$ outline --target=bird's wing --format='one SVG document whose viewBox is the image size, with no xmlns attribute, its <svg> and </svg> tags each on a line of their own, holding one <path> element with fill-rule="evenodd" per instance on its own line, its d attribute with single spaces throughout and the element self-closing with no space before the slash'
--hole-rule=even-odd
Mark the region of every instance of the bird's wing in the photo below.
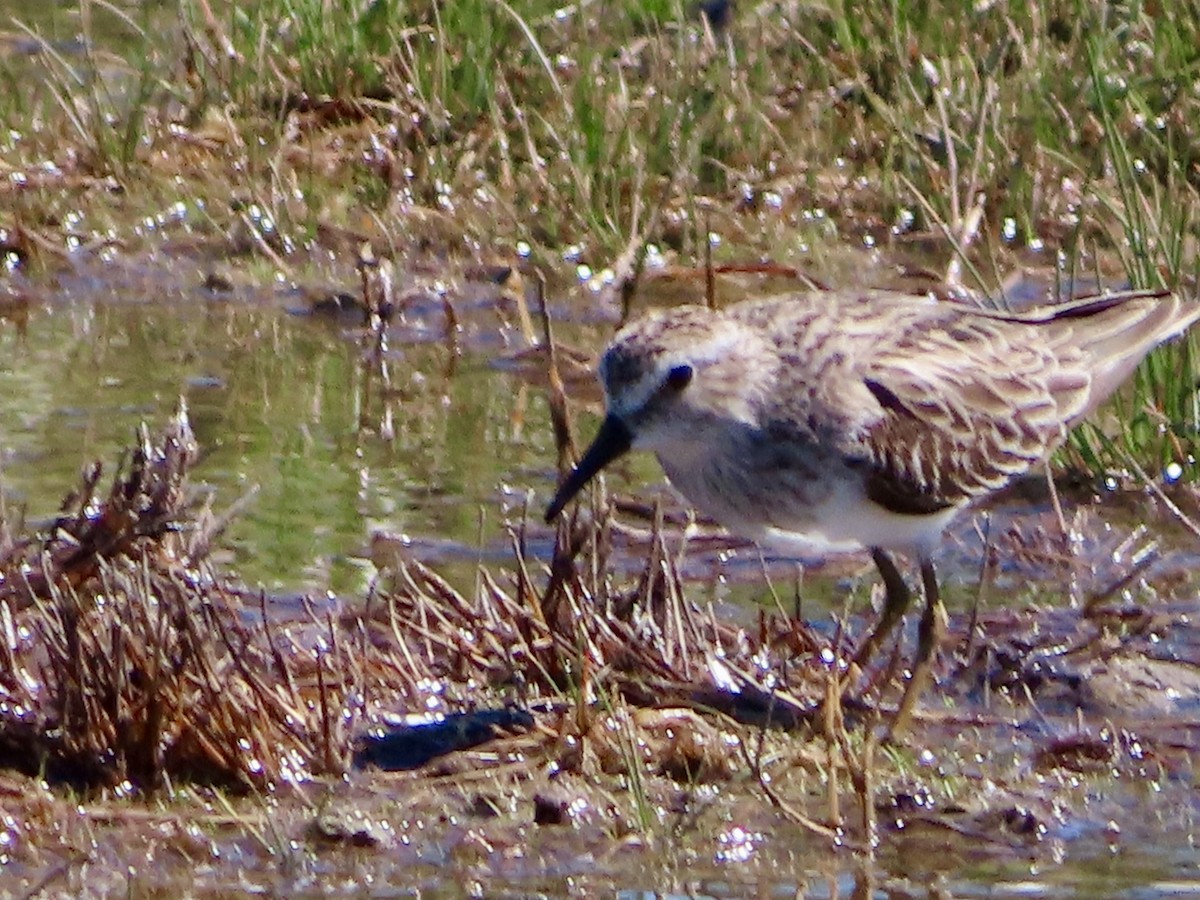
<svg viewBox="0 0 1200 900">
<path fill-rule="evenodd" d="M 1099 405 L 1131 372 L 1152 347 L 1200 320 L 1200 304 L 1187 304 L 1166 291 L 1118 293 L 1010 314 L 877 292 L 839 297 L 812 291 L 739 306 L 733 315 L 772 335 L 779 362 L 778 387 L 764 403 L 765 432 L 838 453 L 847 464 L 867 470 L 868 494 L 883 507 L 898 513 L 925 514 L 963 504 L 1000 486 L 1046 457 L 1076 423 Z"/>
<path fill-rule="evenodd" d="M 924 514 L 960 504 L 997 488 L 1042 459 L 1065 437 L 1070 423 L 1088 404 L 1091 378 L 1082 352 L 1071 346 L 1050 347 L 1038 340 L 1037 330 L 1000 318 L 952 313 L 928 315 L 880 340 L 872 353 L 863 355 L 851 371 L 871 400 L 862 403 L 856 427 L 845 431 L 842 451 L 868 469 L 867 494 L 881 506 L 898 513 Z"/>
</svg>

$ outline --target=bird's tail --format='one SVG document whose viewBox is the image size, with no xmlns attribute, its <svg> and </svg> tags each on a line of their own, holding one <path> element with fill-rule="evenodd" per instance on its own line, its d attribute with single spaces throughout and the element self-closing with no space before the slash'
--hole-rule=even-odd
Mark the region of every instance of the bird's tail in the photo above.
<svg viewBox="0 0 1200 900">
<path fill-rule="evenodd" d="M 1072 419 L 1077 421 L 1088 415 L 1115 391 L 1132 373 L 1149 352 L 1161 343 L 1184 332 L 1200 318 L 1200 303 L 1186 302 L 1168 291 L 1131 291 L 1090 298 L 1030 312 L 1030 321 L 1039 323 L 1052 344 L 1076 347 L 1085 354 L 1092 379 L 1084 409 Z"/>
</svg>

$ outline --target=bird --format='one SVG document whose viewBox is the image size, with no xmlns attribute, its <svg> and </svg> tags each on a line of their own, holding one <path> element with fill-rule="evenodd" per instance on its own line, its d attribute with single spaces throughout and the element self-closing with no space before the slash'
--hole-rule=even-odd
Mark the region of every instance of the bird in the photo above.
<svg viewBox="0 0 1200 900">
<path fill-rule="evenodd" d="M 892 555 L 897 552 L 917 561 L 925 601 L 911 673 L 889 731 L 896 738 L 907 729 L 947 621 L 932 559 L 944 530 L 958 514 L 1048 458 L 1074 428 L 1116 390 L 1155 346 L 1184 332 L 1200 317 L 1200 306 L 1166 291 L 1126 291 L 1012 311 L 883 290 L 811 291 L 744 300 L 720 309 L 691 305 L 653 310 L 618 331 L 598 362 L 607 411 L 594 439 L 558 487 L 544 514 L 549 524 L 604 467 L 631 450 L 653 451 L 670 482 L 693 506 L 735 534 L 786 554 L 806 554 L 869 550 L 883 582 L 886 594 L 877 623 L 854 652 L 859 672 L 905 614 L 912 595 Z"/>
</svg>

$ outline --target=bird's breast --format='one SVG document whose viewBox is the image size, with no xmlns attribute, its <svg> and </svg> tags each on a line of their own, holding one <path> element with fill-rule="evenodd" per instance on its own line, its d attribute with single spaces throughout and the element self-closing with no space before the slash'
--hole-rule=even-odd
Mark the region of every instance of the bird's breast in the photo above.
<svg viewBox="0 0 1200 900">
<path fill-rule="evenodd" d="M 923 551 L 933 545 L 956 511 L 952 508 L 921 515 L 903 515 L 885 509 L 868 498 L 862 468 L 818 443 L 794 439 L 789 441 L 715 440 L 657 452 L 659 461 L 673 486 L 699 510 L 734 533 L 789 552 L 851 550 L 862 547 Z"/>
<path fill-rule="evenodd" d="M 812 523 L 814 516 L 838 488 L 838 477 L 848 474 L 840 460 L 814 444 L 803 442 L 775 442 L 746 439 L 745 435 L 725 435 L 657 452 L 659 461 L 672 484 L 698 509 L 733 531 L 745 536 L 756 537 L 764 527 L 786 524 L 797 529 Z"/>
</svg>

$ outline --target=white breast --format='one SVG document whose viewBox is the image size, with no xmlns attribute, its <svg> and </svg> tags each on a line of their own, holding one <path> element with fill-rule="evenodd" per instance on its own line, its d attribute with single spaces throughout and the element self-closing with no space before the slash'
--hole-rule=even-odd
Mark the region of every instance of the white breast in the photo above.
<svg viewBox="0 0 1200 900">
<path fill-rule="evenodd" d="M 865 548 L 877 548 L 927 556 L 933 551 L 945 529 L 959 510 L 952 508 L 927 515 L 904 515 L 888 511 L 864 498 L 859 502 L 853 502 L 845 495 L 835 495 L 826 503 L 812 509 L 812 520 L 802 532 L 764 525 L 755 535 L 748 535 L 763 544 L 785 552 L 808 553 L 848 552 Z"/>
</svg>

